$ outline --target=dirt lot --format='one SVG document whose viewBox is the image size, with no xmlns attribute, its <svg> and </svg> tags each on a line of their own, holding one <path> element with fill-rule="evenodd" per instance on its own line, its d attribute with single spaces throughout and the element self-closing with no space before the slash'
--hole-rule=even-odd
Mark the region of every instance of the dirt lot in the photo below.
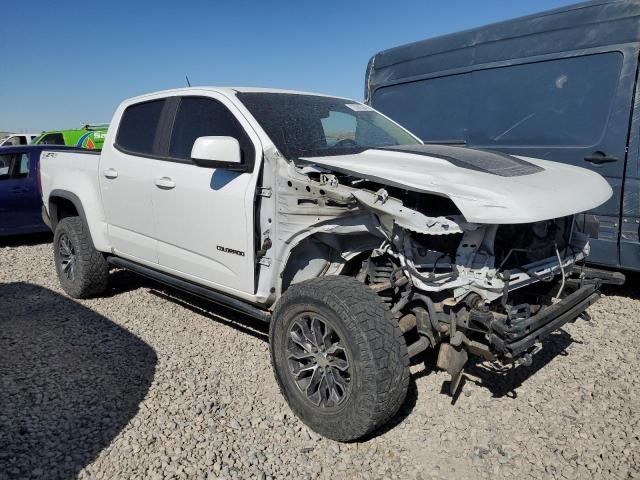
<svg viewBox="0 0 640 480">
<path fill-rule="evenodd" d="M 293 416 L 279 394 L 270 367 L 265 327 L 251 320 L 151 284 L 124 272 L 115 272 L 109 297 L 77 302 L 65 297 L 57 285 L 48 238 L 32 238 L 0 244 L 0 478 L 167 478 L 577 478 L 640 478 L 640 295 L 638 277 L 631 277 L 626 287 L 607 291 L 607 296 L 589 310 L 594 320 L 572 324 L 550 337 L 531 367 L 500 371 L 485 363 L 469 366 L 462 392 L 455 404 L 441 390 L 447 375 L 419 364 L 414 366 L 409 398 L 397 418 L 383 430 L 358 443 L 341 444 L 318 437 Z"/>
</svg>

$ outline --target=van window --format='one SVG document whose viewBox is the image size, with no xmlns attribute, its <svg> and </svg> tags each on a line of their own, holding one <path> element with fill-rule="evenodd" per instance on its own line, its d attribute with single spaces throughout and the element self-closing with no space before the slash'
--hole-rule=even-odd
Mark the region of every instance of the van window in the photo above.
<svg viewBox="0 0 640 480">
<path fill-rule="evenodd" d="M 176 159 L 190 161 L 193 144 L 198 137 L 205 136 L 229 136 L 238 140 L 242 154 L 243 162 L 251 162 L 255 154 L 254 146 L 241 125 L 228 108 L 218 101 L 210 98 L 200 97 L 185 97 L 181 99 L 176 116 L 172 133 L 169 151 L 169 157 Z"/>
<path fill-rule="evenodd" d="M 524 146 L 532 144 L 539 146 L 589 146 L 598 143 L 605 130 L 619 78 L 623 60 L 622 53 L 613 52 L 603 54 L 575 57 L 482 70 L 448 77 L 443 77 L 382 88 L 374 94 L 373 105 L 428 141 L 462 140 L 477 146 Z"/>
<path fill-rule="evenodd" d="M 465 141 L 467 128 L 470 121 L 471 89 L 471 74 L 461 74 L 398 85 L 384 88 L 379 90 L 375 93 L 373 106 L 417 135 L 423 140 L 452 141 Z"/>
<path fill-rule="evenodd" d="M 116 146 L 129 153 L 145 155 L 152 155 L 156 133 L 165 101 L 165 99 L 160 99 L 132 105 L 126 108 L 121 118 L 116 140 Z"/>
<path fill-rule="evenodd" d="M 64 140 L 62 133 L 53 133 L 45 135 L 39 142 L 40 144 L 51 145 L 65 145 Z"/>
</svg>

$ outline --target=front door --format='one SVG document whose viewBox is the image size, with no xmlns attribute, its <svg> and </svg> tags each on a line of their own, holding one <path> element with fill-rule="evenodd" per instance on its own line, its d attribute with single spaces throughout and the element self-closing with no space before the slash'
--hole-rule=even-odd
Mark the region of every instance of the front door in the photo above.
<svg viewBox="0 0 640 480">
<path fill-rule="evenodd" d="M 159 264 L 165 271 L 214 287 L 252 293 L 254 288 L 254 239 L 253 216 L 256 175 L 252 172 L 233 172 L 229 170 L 198 167 L 191 162 L 191 147 L 199 136 L 231 136 L 239 140 L 244 162 L 253 166 L 259 141 L 246 122 L 237 118 L 231 111 L 234 107 L 226 98 L 218 97 L 184 97 L 175 100 L 177 109 L 165 160 L 154 160 L 152 192 Z"/>
</svg>

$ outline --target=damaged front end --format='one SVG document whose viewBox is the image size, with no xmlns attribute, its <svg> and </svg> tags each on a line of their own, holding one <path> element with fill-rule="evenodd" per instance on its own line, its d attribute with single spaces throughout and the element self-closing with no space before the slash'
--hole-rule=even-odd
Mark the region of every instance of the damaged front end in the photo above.
<svg viewBox="0 0 640 480">
<path fill-rule="evenodd" d="M 456 390 L 468 353 L 503 363 L 530 363 L 543 338 L 566 323 L 586 315 L 585 309 L 598 299 L 599 279 L 585 273 L 576 263 L 584 259 L 589 250 L 587 237 L 578 230 L 573 216 L 527 223 L 502 225 L 469 223 L 452 202 L 441 196 L 409 191 L 327 171 L 313 166 L 298 168 L 288 165 L 287 183 L 280 195 L 280 215 L 300 228 L 300 217 L 310 222 L 304 229 L 315 245 L 328 244 L 335 253 L 333 259 L 328 255 L 319 263 L 308 242 L 301 242 L 292 255 L 297 259 L 297 268 L 283 276 L 291 284 L 312 276 L 331 274 L 351 274 L 369 286 L 386 302 L 405 337 L 410 357 L 414 357 L 430 348 L 439 348 L 438 365 L 452 375 L 451 390 Z M 331 216 L 313 217 L 333 208 Z M 353 241 L 337 242 L 341 234 Z M 316 271 L 307 272 L 314 263 L 319 265 Z M 367 226 L 358 231 L 356 224 Z"/>
<path fill-rule="evenodd" d="M 439 347 L 438 366 L 452 374 L 451 391 L 456 391 L 469 352 L 491 361 L 530 364 L 532 354 L 538 350 L 542 339 L 566 323 L 586 315 L 585 310 L 599 298 L 600 279 L 585 273 L 575 264 L 588 255 L 589 247 L 586 235 L 578 231 L 572 216 L 526 224 L 490 225 L 467 223 L 461 215 L 431 217 L 406 207 L 400 201 L 390 198 L 384 188 L 375 193 L 363 191 L 353 193 L 359 204 L 377 215 L 386 239 L 363 264 L 360 278 L 386 299 L 407 339 L 410 356 L 414 356 L 429 348 Z"/>
</svg>

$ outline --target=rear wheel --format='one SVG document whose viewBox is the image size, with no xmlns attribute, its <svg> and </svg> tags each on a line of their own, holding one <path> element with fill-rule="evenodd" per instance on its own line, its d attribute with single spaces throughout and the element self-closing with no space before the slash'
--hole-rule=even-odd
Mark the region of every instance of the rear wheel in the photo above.
<svg viewBox="0 0 640 480">
<path fill-rule="evenodd" d="M 277 381 L 284 396 L 293 411 L 313 430 L 327 437 L 342 441 L 354 440 L 376 429 L 385 423 L 398 411 L 406 396 L 409 379 L 409 360 L 404 339 L 397 324 L 391 317 L 389 310 L 378 296 L 365 285 L 350 277 L 333 276 L 314 279 L 294 285 L 283 295 L 275 309 L 270 330 L 271 358 Z"/>
<path fill-rule="evenodd" d="M 61 286 L 68 295 L 74 298 L 85 298 L 101 294 L 106 290 L 108 283 L 108 265 L 102 253 L 96 250 L 87 229 L 79 217 L 65 217 L 57 224 L 54 237 L 54 255 L 57 273 Z"/>
</svg>

